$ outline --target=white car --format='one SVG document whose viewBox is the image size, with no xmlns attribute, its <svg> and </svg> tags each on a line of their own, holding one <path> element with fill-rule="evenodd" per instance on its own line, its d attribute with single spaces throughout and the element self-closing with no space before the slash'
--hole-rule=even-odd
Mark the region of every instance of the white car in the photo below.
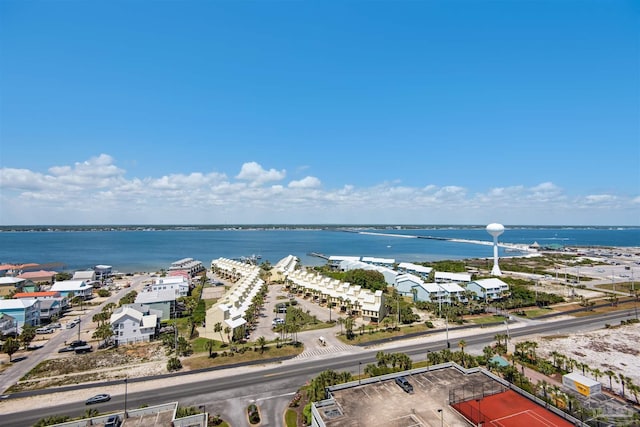
<svg viewBox="0 0 640 427">
<path fill-rule="evenodd" d="M 53 333 L 54 331 L 53 329 L 47 326 L 48 327 L 41 327 L 36 329 L 36 333 L 39 334 L 46 334 Z"/>
</svg>

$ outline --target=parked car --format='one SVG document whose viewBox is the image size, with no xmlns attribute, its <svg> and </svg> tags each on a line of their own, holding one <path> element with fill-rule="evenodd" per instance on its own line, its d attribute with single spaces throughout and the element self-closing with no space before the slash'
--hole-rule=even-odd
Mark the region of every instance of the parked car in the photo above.
<svg viewBox="0 0 640 427">
<path fill-rule="evenodd" d="M 86 400 L 85 403 L 87 405 L 105 402 L 109 401 L 112 397 L 108 394 L 104 393 L 105 394 L 99 394 L 92 397 Z"/>
<path fill-rule="evenodd" d="M 412 393 L 413 391 L 413 387 L 404 376 L 400 376 L 395 379 L 396 384 L 398 384 L 404 391 L 408 393 Z"/>
<path fill-rule="evenodd" d="M 105 424 L 105 427 L 119 427 L 121 426 L 121 422 L 120 417 L 116 415 L 112 415 L 111 417 L 110 415 Z"/>
<path fill-rule="evenodd" d="M 53 329 L 57 329 L 61 328 L 61 324 L 58 322 L 53 322 L 48 325 L 49 328 Z"/>
<path fill-rule="evenodd" d="M 41 327 L 36 329 L 36 333 L 39 334 L 46 334 L 53 333 L 54 331 L 53 329 L 48 326 L 44 327 Z"/>
</svg>

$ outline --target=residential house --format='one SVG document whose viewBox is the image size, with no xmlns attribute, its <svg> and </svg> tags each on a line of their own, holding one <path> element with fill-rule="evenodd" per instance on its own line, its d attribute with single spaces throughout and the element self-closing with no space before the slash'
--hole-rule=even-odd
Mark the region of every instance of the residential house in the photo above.
<svg viewBox="0 0 640 427">
<path fill-rule="evenodd" d="M 8 315 L 14 318 L 16 323 L 17 334 L 20 334 L 24 326 L 24 325 L 37 326 L 40 324 L 40 301 L 31 297 L 30 299 L 0 299 L 0 313 Z"/>
<path fill-rule="evenodd" d="M 155 290 L 145 291 L 138 293 L 134 303 L 147 305 L 152 309 L 157 310 L 161 312 L 161 320 L 168 320 L 176 316 L 177 305 L 176 301 L 178 297 L 175 290 L 171 289 L 159 289 Z"/>
<path fill-rule="evenodd" d="M 38 299 L 40 302 L 40 317 L 41 321 L 49 321 L 55 317 L 59 318 L 64 311 L 68 308 L 68 299 L 62 296 L 59 292 L 53 291 L 42 291 L 40 292 L 36 292 L 18 293 L 13 296 L 17 299 L 32 298 Z"/>
<path fill-rule="evenodd" d="M 430 275 L 433 270 L 433 268 L 415 264 L 407 262 L 402 262 L 397 265 L 397 271 L 404 273 L 409 273 L 418 276 L 425 281 L 428 281 Z"/>
<path fill-rule="evenodd" d="M 246 324 L 246 312 L 252 304 L 254 298 L 260 291 L 264 285 L 264 281 L 260 277 L 260 267 L 250 264 L 224 258 L 220 258 L 212 261 L 212 268 L 217 274 L 230 279 L 233 283 L 230 289 L 211 307 L 207 311 L 205 325 L 201 332 L 208 338 L 216 338 L 215 325 L 219 323 L 224 328 L 229 328 L 233 337 L 236 329 Z"/>
<path fill-rule="evenodd" d="M 14 277 L 6 276 L 4 277 L 0 277 L 0 298 L 5 297 L 9 295 L 14 292 L 22 292 L 27 281 L 28 280 L 20 278 Z"/>
<path fill-rule="evenodd" d="M 382 258 L 376 257 L 363 257 L 362 256 L 361 261 L 366 263 L 382 267 L 392 268 L 393 267 L 395 263 L 395 259 Z"/>
<path fill-rule="evenodd" d="M 469 283 L 472 279 L 472 275 L 467 273 L 462 273 L 440 272 L 436 271 L 434 274 L 434 281 L 438 283 L 452 282 L 461 283 Z"/>
<path fill-rule="evenodd" d="M 147 342 L 156 336 L 160 324 L 160 320 L 157 314 L 145 314 L 130 306 L 124 306 L 115 310 L 110 318 L 110 323 L 114 334 L 113 338 L 117 346 L 118 345 L 142 342 Z"/>
<path fill-rule="evenodd" d="M 387 285 L 394 285 L 396 278 L 400 273 L 388 267 L 383 266 L 374 264 L 367 263 L 360 261 L 345 260 L 340 263 L 339 268 L 342 271 L 348 271 L 357 269 L 377 271 L 383 275 Z"/>
<path fill-rule="evenodd" d="M 413 287 L 424 283 L 420 277 L 410 274 L 404 273 L 406 274 L 400 274 L 396 276 L 394 286 L 398 292 L 402 295 L 413 295 Z"/>
<path fill-rule="evenodd" d="M 308 272 L 304 270 L 296 270 L 287 275 L 286 283 L 293 292 L 299 292 L 312 297 L 313 301 L 322 304 L 326 303 L 337 305 L 341 311 L 346 311 L 357 317 L 361 317 L 365 320 L 378 321 L 386 316 L 384 295 L 381 290 L 373 292 L 358 285 L 354 285 L 324 276 L 314 272 Z"/>
<path fill-rule="evenodd" d="M 67 297 L 68 299 L 72 299 L 75 297 L 81 297 L 86 300 L 92 297 L 93 287 L 88 284 L 83 280 L 69 280 L 65 281 L 59 281 L 53 284 L 49 291 L 59 292 L 63 297 Z"/>
<path fill-rule="evenodd" d="M 41 270 L 37 271 L 25 272 L 16 277 L 29 280 L 38 285 L 51 285 L 55 281 L 55 277 L 57 273 L 54 271 L 49 271 Z"/>
<path fill-rule="evenodd" d="M 328 264 L 330 268 L 335 270 L 340 268 L 340 264 L 344 261 L 360 261 L 360 257 L 358 256 L 337 256 L 331 255 L 328 260 Z"/>
<path fill-rule="evenodd" d="M 447 295 L 444 289 L 436 283 L 430 282 L 426 283 L 420 283 L 412 287 L 414 294 L 414 301 L 423 301 L 435 303 L 440 304 L 447 302 Z"/>
<path fill-rule="evenodd" d="M 467 303 L 468 299 L 466 296 L 466 289 L 456 283 L 450 282 L 443 282 L 438 284 L 439 287 L 443 289 L 446 295 L 445 299 L 447 303 L 451 303 L 455 301 L 459 301 L 463 303 Z"/>
<path fill-rule="evenodd" d="M 84 281 L 88 283 L 89 284 L 93 284 L 96 280 L 96 274 L 94 270 L 84 270 L 82 271 L 78 271 L 74 272 L 72 279 L 72 280 L 77 281 Z"/>
<path fill-rule="evenodd" d="M 4 313 L 0 313 L 0 337 L 13 336 L 17 335 L 17 326 L 16 321 L 14 317 Z"/>
<path fill-rule="evenodd" d="M 93 270 L 94 270 L 96 277 L 95 275 L 95 280 L 102 282 L 106 279 L 113 275 L 112 268 L 112 266 L 108 265 L 96 265 Z"/>
<path fill-rule="evenodd" d="M 467 284 L 466 288 L 476 294 L 478 298 L 487 301 L 497 300 L 508 296 L 509 290 L 508 284 L 497 278 L 487 278 L 489 279 L 484 279 L 473 281 Z"/>
<path fill-rule="evenodd" d="M 168 271 L 184 271 L 188 273 L 190 278 L 192 278 L 205 270 L 203 263 L 192 258 L 185 258 L 172 263 Z"/>
<path fill-rule="evenodd" d="M 181 275 L 165 277 L 154 279 L 151 284 L 146 285 L 143 292 L 151 291 L 166 290 L 173 290 L 176 294 L 177 297 L 184 297 L 188 296 L 190 286 L 188 279 Z"/>
<path fill-rule="evenodd" d="M 286 275 L 290 272 L 294 271 L 297 267 L 299 262 L 298 258 L 292 255 L 288 255 L 288 256 L 282 259 L 270 270 L 271 274 L 270 280 L 275 281 L 281 281 L 285 279 Z"/>
</svg>

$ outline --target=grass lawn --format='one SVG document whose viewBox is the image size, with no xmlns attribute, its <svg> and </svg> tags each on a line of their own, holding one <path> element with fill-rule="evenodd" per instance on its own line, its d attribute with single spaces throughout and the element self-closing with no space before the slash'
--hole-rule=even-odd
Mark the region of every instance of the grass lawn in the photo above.
<svg viewBox="0 0 640 427">
<path fill-rule="evenodd" d="M 484 315 L 484 316 L 469 318 L 467 320 L 475 324 L 488 324 L 501 323 L 505 321 L 503 320 L 506 320 L 504 316 L 498 315 Z"/>
<path fill-rule="evenodd" d="M 293 357 L 299 354 L 304 350 L 303 346 L 284 345 L 280 347 L 272 346 L 266 346 L 262 354 L 259 347 L 255 345 L 255 352 L 253 346 L 246 346 L 245 353 L 234 353 L 227 350 L 227 355 L 223 356 L 220 350 L 217 357 L 209 358 L 207 354 L 198 354 L 182 360 L 182 365 L 191 370 L 223 365 L 240 363 L 264 359 L 279 357 L 284 357 L 288 356 Z"/>
<path fill-rule="evenodd" d="M 628 282 L 623 283 L 607 284 L 596 285 L 595 287 L 600 289 L 609 290 L 613 290 L 617 291 L 624 292 L 631 294 L 635 291 L 640 290 L 640 283 L 634 283 L 632 288 L 632 283 Z"/>
<path fill-rule="evenodd" d="M 587 310 L 571 314 L 572 316 L 577 317 L 583 317 L 624 310 L 635 310 L 636 308 L 640 308 L 640 303 L 635 302 L 631 301 L 631 302 L 620 303 L 615 306 L 608 305 L 603 307 L 596 308 L 592 310 Z"/>
<path fill-rule="evenodd" d="M 297 413 L 291 409 L 287 409 L 286 413 L 285 414 L 285 422 L 287 427 L 297 427 Z"/>
<path fill-rule="evenodd" d="M 338 339 L 344 343 L 351 345 L 362 344 L 373 341 L 381 340 L 386 338 L 402 336 L 408 334 L 428 331 L 434 329 L 428 327 L 422 323 L 408 326 L 402 326 L 398 331 L 391 328 L 385 330 L 383 326 L 378 330 L 371 332 L 366 328 L 364 334 L 361 334 L 360 329 L 354 330 L 354 339 L 348 340 L 344 331 L 342 334 L 337 335 Z"/>
<path fill-rule="evenodd" d="M 550 308 L 537 308 L 525 309 L 524 311 L 526 315 L 525 317 L 530 318 L 534 318 L 545 315 L 549 314 L 554 313 L 554 310 Z"/>
</svg>

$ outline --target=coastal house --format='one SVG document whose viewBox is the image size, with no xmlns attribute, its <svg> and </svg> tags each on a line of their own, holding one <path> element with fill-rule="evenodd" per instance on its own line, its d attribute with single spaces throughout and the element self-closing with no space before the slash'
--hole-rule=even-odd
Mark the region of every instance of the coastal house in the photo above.
<svg viewBox="0 0 640 427">
<path fill-rule="evenodd" d="M 158 310 L 161 314 L 161 319 L 162 321 L 171 319 L 176 317 L 177 305 L 177 299 L 178 297 L 174 289 L 158 289 L 156 290 L 152 290 L 140 292 L 136 297 L 135 303 L 149 306 L 151 309 Z"/>
<path fill-rule="evenodd" d="M 0 298 L 5 297 L 15 292 L 22 292 L 27 282 L 27 280 L 21 278 L 6 276 L 4 277 L 0 277 Z"/>
<path fill-rule="evenodd" d="M 14 298 L 19 299 L 28 299 L 33 298 L 40 301 L 40 317 L 41 321 L 48 321 L 55 317 L 60 317 L 63 312 L 68 308 L 69 303 L 67 298 L 62 296 L 59 292 L 53 291 L 41 291 L 39 292 L 32 292 L 18 293 L 14 295 Z"/>
<path fill-rule="evenodd" d="M 458 284 L 453 282 L 445 282 L 437 284 L 445 293 L 445 302 L 450 303 L 455 301 L 459 301 L 463 303 L 467 303 L 468 299 L 466 295 L 466 289 Z"/>
<path fill-rule="evenodd" d="M 0 313 L 8 315 L 15 318 L 17 334 L 21 334 L 24 325 L 37 326 L 40 324 L 40 301 L 32 298 L 30 299 L 0 299 Z"/>
<path fill-rule="evenodd" d="M 68 299 L 72 299 L 75 297 L 80 297 L 86 300 L 92 298 L 93 287 L 89 285 L 83 280 L 68 280 L 66 281 L 59 281 L 55 283 L 51 286 L 50 291 L 59 292 L 63 297 L 67 297 Z"/>
<path fill-rule="evenodd" d="M 472 275 L 468 273 L 460 273 L 442 272 L 436 271 L 434 274 L 434 281 L 437 283 L 453 282 L 458 283 L 469 283 L 472 279 Z"/>
<path fill-rule="evenodd" d="M 102 282 L 113 275 L 112 266 L 108 265 L 96 265 L 93 269 L 95 273 L 95 280 Z"/>
<path fill-rule="evenodd" d="M 45 285 L 51 285 L 55 281 L 55 277 L 57 273 L 54 271 L 50 271 L 41 270 L 35 271 L 25 272 L 17 276 L 19 278 L 32 281 L 34 283 L 40 286 Z"/>
<path fill-rule="evenodd" d="M 0 338 L 2 337 L 13 336 L 17 335 L 17 326 L 16 321 L 14 317 L 8 314 L 0 313 Z"/>
<path fill-rule="evenodd" d="M 169 272 L 178 271 L 183 271 L 189 275 L 190 279 L 206 270 L 201 261 L 194 260 L 193 258 L 185 258 L 180 260 L 179 260 L 172 263 L 169 269 Z"/>
<path fill-rule="evenodd" d="M 391 268 L 393 267 L 395 263 L 395 259 L 384 258 L 376 257 L 368 257 L 366 256 L 361 258 L 361 261 L 365 263 L 377 266 Z"/>
<path fill-rule="evenodd" d="M 487 301 L 498 300 L 508 295 L 509 289 L 508 284 L 497 278 L 487 278 L 489 279 L 484 279 L 473 281 L 467 284 L 466 288 L 476 294 L 478 298 Z"/>
<path fill-rule="evenodd" d="M 433 270 L 433 268 L 415 264 L 407 262 L 402 262 L 397 265 L 396 270 L 401 273 L 407 273 L 412 274 L 421 278 L 425 281 L 428 281 L 430 275 Z"/>
<path fill-rule="evenodd" d="M 203 334 L 208 338 L 216 338 L 215 328 L 217 324 L 230 331 L 229 335 L 234 336 L 237 329 L 246 324 L 246 312 L 252 304 L 254 298 L 266 283 L 260 278 L 260 267 L 251 264 L 225 258 L 220 258 L 212 261 L 212 270 L 223 277 L 231 277 L 234 283 L 228 291 L 211 307 L 207 310 L 205 325 L 202 329 Z"/>
<path fill-rule="evenodd" d="M 362 261 L 344 260 L 339 265 L 339 269 L 342 271 L 347 271 L 359 269 L 376 271 L 380 273 L 384 276 L 385 282 L 389 285 L 394 285 L 396 278 L 400 273 L 388 267 L 374 264 L 366 263 Z"/>
<path fill-rule="evenodd" d="M 402 295 L 413 295 L 413 287 L 424 283 L 420 277 L 410 274 L 404 273 L 406 274 L 399 274 L 395 279 L 394 286 L 398 292 Z"/>
<path fill-rule="evenodd" d="M 115 310 L 110 318 L 110 323 L 114 334 L 113 337 L 116 345 L 120 345 L 141 342 L 147 342 L 156 336 L 159 329 L 160 321 L 157 312 L 151 313 L 151 309 L 147 306 L 147 314 L 129 305 L 126 305 Z"/>
<path fill-rule="evenodd" d="M 360 257 L 358 256 L 339 256 L 331 255 L 328 260 L 328 264 L 331 269 L 339 269 L 342 262 L 345 261 L 360 261 Z"/>
<path fill-rule="evenodd" d="M 166 290 L 173 290 L 176 294 L 177 297 L 184 297 L 188 296 L 190 287 L 188 279 L 182 275 L 176 275 L 178 276 L 163 277 L 154 279 L 152 283 L 145 286 L 143 292 L 151 291 Z"/>
<path fill-rule="evenodd" d="M 96 280 L 96 274 L 94 270 L 84 270 L 82 271 L 78 271 L 74 272 L 72 279 L 72 280 L 77 281 L 84 281 L 88 283 L 86 284 L 93 284 Z"/>
<path fill-rule="evenodd" d="M 271 275 L 270 280 L 275 281 L 281 281 L 285 279 L 286 275 L 290 272 L 294 271 L 297 267 L 299 262 L 298 258 L 292 255 L 288 255 L 288 256 L 280 260 L 271 270 Z"/>
<path fill-rule="evenodd" d="M 432 282 L 427 283 L 420 283 L 412 287 L 412 291 L 414 295 L 414 301 L 422 301 L 436 303 L 441 304 L 447 301 L 446 294 L 443 288 L 437 284 Z"/>
<path fill-rule="evenodd" d="M 379 321 L 386 315 L 384 294 L 381 290 L 373 292 L 358 285 L 354 285 L 324 276 L 314 272 L 308 272 L 304 270 L 296 270 L 287 275 L 285 284 L 293 292 L 302 293 L 318 304 L 330 304 L 339 307 L 340 311 L 345 311 L 364 320 Z"/>
</svg>

